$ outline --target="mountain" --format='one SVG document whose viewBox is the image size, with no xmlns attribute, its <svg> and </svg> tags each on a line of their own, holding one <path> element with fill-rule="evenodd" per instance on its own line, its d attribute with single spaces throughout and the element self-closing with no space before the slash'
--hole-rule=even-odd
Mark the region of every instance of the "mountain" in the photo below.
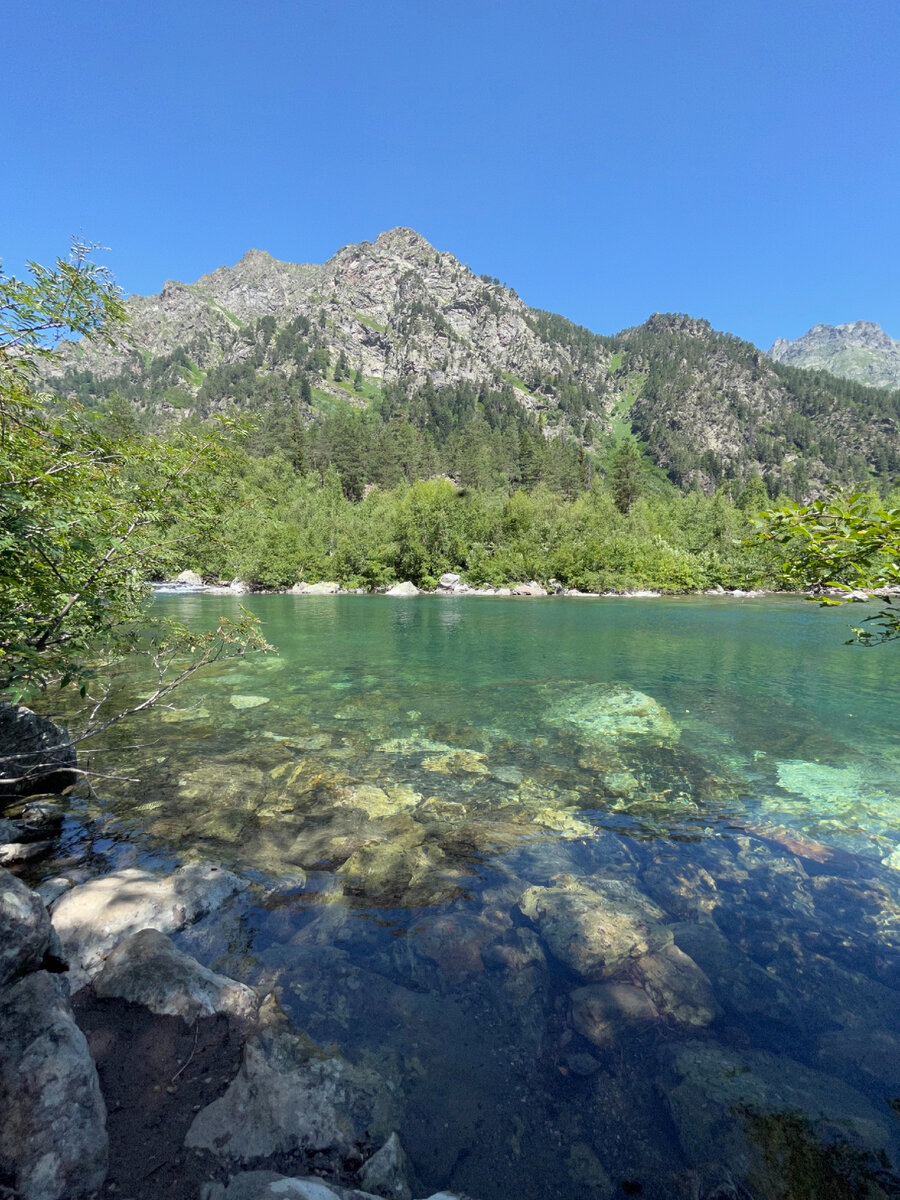
<svg viewBox="0 0 900 1200">
<path fill-rule="evenodd" d="M 773 496 L 784 489 L 797 496 L 835 484 L 900 471 L 900 396 L 770 360 L 755 347 L 690 316 L 654 314 L 645 324 L 608 338 L 595 334 L 559 316 L 531 308 L 497 279 L 479 275 L 408 228 L 342 249 L 324 264 L 290 264 L 256 249 L 192 283 L 167 282 L 157 297 L 129 297 L 127 339 L 113 347 L 85 341 L 67 344 L 51 385 L 100 410 L 129 408 L 145 426 L 160 427 L 190 415 L 202 418 L 222 411 L 255 414 L 254 453 L 282 450 L 303 471 L 336 465 L 348 494 L 359 495 L 365 487 L 442 471 L 471 486 L 529 486 L 541 480 L 570 493 L 586 485 L 615 443 L 634 437 L 650 460 L 680 486 L 710 490 L 723 480 L 743 481 L 758 473 Z"/>
<path fill-rule="evenodd" d="M 900 343 L 891 338 L 874 322 L 857 321 L 836 326 L 821 324 L 815 326 L 794 342 L 779 337 L 768 352 L 770 359 L 798 367 L 824 370 L 836 376 L 874 387 L 900 388 Z"/>
</svg>

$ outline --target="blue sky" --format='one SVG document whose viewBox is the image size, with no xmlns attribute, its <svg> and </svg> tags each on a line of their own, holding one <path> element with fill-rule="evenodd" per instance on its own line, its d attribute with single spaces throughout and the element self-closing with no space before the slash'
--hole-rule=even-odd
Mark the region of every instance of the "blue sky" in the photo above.
<svg viewBox="0 0 900 1200">
<path fill-rule="evenodd" d="M 4 134 L 0 151 L 0 251 L 6 271 L 20 275 L 26 259 L 52 260 L 75 234 L 110 247 L 106 260 L 127 292 L 155 293 L 167 277 L 191 280 L 255 246 L 292 261 L 323 261 L 341 246 L 398 225 L 410 225 L 443 250 L 515 287 L 524 300 L 605 333 L 643 321 L 652 311 L 685 311 L 766 347 L 779 335 L 797 337 L 814 323 L 871 319 L 900 339 L 900 2 L 896 0 L 592 0 L 443 0 L 244 0 L 44 1 L 4 6 L 0 95 Z"/>
</svg>

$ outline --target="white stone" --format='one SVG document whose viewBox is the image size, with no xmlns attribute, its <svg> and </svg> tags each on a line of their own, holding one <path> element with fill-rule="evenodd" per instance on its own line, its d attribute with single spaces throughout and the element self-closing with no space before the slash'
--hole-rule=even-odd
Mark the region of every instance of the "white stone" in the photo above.
<svg viewBox="0 0 900 1200">
<path fill-rule="evenodd" d="M 73 993 L 98 973 L 106 956 L 122 939 L 143 929 L 152 928 L 164 933 L 174 933 L 192 923 L 248 885 L 228 870 L 194 862 L 167 876 L 159 876 L 138 868 L 129 868 L 92 880 L 65 893 L 55 902 L 52 920 L 70 967 L 69 979 Z"/>
</svg>

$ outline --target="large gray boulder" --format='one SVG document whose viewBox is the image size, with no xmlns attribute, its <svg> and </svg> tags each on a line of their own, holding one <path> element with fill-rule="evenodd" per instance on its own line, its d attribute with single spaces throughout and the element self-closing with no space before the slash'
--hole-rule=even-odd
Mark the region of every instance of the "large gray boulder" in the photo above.
<svg viewBox="0 0 900 1200">
<path fill-rule="evenodd" d="M 0 701 L 0 801 L 28 796 L 40 791 L 50 792 L 59 791 L 75 782 L 76 753 L 68 732 L 53 722 L 36 714 L 26 707 Z"/>
<path fill-rule="evenodd" d="M 404 581 L 393 586 L 386 591 L 385 595 L 395 597 L 410 597 L 419 595 L 419 589 L 411 581 Z"/>
<path fill-rule="evenodd" d="M 187 1147 L 208 1150 L 222 1157 L 247 1162 L 274 1154 L 333 1150 L 345 1156 L 369 1135 L 386 1137 L 394 1123 L 393 1100 L 385 1083 L 372 1069 L 354 1065 L 337 1054 L 326 1052 L 309 1038 L 294 1032 L 273 995 L 261 1005 L 258 1027 L 246 1040 L 241 1068 L 225 1094 L 198 1113 L 187 1134 Z"/>
<path fill-rule="evenodd" d="M 149 928 L 168 934 L 175 933 L 193 923 L 248 885 L 227 869 L 191 862 L 167 876 L 155 875 L 143 869 L 129 868 L 89 881 L 64 893 L 53 905 L 52 922 L 60 938 L 69 965 L 72 991 L 79 989 L 99 972 L 106 956 L 124 938 Z"/>
<path fill-rule="evenodd" d="M 179 1016 L 190 1024 L 197 1018 L 221 1013 L 247 1020 L 254 1016 L 258 1003 L 256 993 L 249 987 L 205 968 L 193 957 L 177 949 L 170 938 L 155 929 L 144 929 L 124 940 L 111 952 L 93 983 L 94 993 L 102 998 L 117 998 L 143 1005 L 155 1014 Z"/>
<path fill-rule="evenodd" d="M 12 1178 L 17 1196 L 24 1200 L 77 1200 L 92 1194 L 103 1185 L 107 1167 L 108 1143 L 105 1125 L 106 1114 L 94 1064 L 85 1039 L 73 1019 L 66 986 L 61 977 L 38 970 L 6 988 L 0 999 L 0 1175 Z"/>
</svg>

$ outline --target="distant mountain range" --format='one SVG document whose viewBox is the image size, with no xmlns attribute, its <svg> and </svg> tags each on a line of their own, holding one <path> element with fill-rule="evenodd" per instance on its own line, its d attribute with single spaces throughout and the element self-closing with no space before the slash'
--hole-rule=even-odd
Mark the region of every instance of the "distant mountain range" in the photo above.
<svg viewBox="0 0 900 1200">
<path fill-rule="evenodd" d="M 648 457 L 679 486 L 710 490 L 724 480 L 742 481 L 759 473 L 773 494 L 785 489 L 798 497 L 831 484 L 900 473 L 900 395 L 791 366 L 797 343 L 777 342 L 768 358 L 754 346 L 690 316 L 656 314 L 642 325 L 610 337 L 596 335 L 562 317 L 530 308 L 496 278 L 475 275 L 450 253 L 438 251 L 413 230 L 401 228 L 342 249 L 323 265 L 286 264 L 257 249 L 192 283 L 167 282 L 159 296 L 128 298 L 129 338 L 115 347 L 85 342 L 68 344 L 53 386 L 100 410 L 125 400 L 150 427 L 225 411 L 252 411 L 268 428 L 265 446 L 278 449 L 297 427 L 316 430 L 339 412 L 367 413 L 375 424 L 404 422 L 436 449 L 427 461 L 449 471 L 443 448 L 467 434 L 473 455 L 489 436 L 510 445 L 530 439 L 562 449 L 584 474 L 623 437 L 635 437 Z M 886 355 L 889 341 L 876 326 L 858 325 L 832 331 L 856 330 Z"/>
<path fill-rule="evenodd" d="M 900 343 L 887 335 L 875 322 L 857 321 L 836 326 L 821 324 L 815 326 L 799 339 L 792 341 L 781 338 L 777 339 L 769 351 L 769 358 L 798 367 L 827 371 L 836 376 L 874 387 L 900 388 Z"/>
</svg>

